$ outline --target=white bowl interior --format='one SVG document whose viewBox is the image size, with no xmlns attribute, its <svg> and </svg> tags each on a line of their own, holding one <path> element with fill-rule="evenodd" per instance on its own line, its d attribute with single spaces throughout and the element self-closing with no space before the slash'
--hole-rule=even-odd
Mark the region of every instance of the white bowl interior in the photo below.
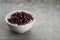
<svg viewBox="0 0 60 40">
<path fill-rule="evenodd" d="M 34 16 L 31 12 L 23 10 L 16 10 L 18 11 L 9 12 L 11 13 L 7 14 L 6 19 L 5 17 L 5 21 L 10 25 L 19 27 L 18 26 L 17 24 L 11 24 L 10 21 L 9 23 L 7 19 L 11 17 L 11 15 L 15 13 L 15 12 L 19 12 L 23 11 L 28 13 L 32 15 L 33 18 Z M 27 25 L 34 22 L 35 19 L 34 17 L 34 20 L 29 22 L 30 23 L 24 24 Z M 21 26 L 25 26 L 23 25 L 18 25 Z"/>
</svg>

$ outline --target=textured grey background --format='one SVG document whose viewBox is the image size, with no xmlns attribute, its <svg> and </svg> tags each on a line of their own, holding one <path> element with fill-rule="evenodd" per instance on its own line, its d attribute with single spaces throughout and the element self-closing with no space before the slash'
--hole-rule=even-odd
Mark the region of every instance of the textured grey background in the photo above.
<svg viewBox="0 0 60 40">
<path fill-rule="evenodd" d="M 60 0 L 0 0 L 0 40 L 60 40 Z M 23 34 L 19 34 L 12 32 L 9 30 L 7 25 L 5 21 L 5 16 L 10 12 L 16 10 L 23 10 L 21 9 L 26 10 L 27 10 L 33 13 L 34 14 L 36 19 L 35 24 L 34 24 L 32 29 L 30 29 L 32 30 L 28 32 Z"/>
</svg>

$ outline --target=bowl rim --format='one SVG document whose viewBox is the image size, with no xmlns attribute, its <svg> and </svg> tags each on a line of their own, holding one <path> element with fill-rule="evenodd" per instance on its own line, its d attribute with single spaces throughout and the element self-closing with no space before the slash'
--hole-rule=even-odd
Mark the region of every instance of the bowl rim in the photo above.
<svg viewBox="0 0 60 40">
<path fill-rule="evenodd" d="M 5 18 L 6 23 L 12 26 L 20 27 L 23 26 L 28 25 L 32 23 L 34 23 L 35 19 L 34 13 L 33 15 L 30 11 L 22 10 L 16 10 L 14 11 L 13 11 L 7 14 Z M 8 14 L 10 16 L 16 12 L 21 12 L 22 11 L 26 12 L 30 14 L 31 14 L 34 19 L 33 20 L 33 21 L 24 25 L 21 25 L 13 24 L 9 22 L 8 23 L 7 17 L 8 19 Z"/>
</svg>

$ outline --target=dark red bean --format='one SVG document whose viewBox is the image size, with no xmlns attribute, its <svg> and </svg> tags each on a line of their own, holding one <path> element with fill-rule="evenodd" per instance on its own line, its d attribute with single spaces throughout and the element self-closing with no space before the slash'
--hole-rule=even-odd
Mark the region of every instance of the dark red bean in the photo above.
<svg viewBox="0 0 60 40">
<path fill-rule="evenodd" d="M 32 14 L 29 14 L 23 11 L 19 12 L 16 12 L 10 16 L 12 17 L 8 19 L 9 22 L 13 24 L 24 25 L 30 22 L 30 21 L 34 19 L 31 15 Z"/>
</svg>

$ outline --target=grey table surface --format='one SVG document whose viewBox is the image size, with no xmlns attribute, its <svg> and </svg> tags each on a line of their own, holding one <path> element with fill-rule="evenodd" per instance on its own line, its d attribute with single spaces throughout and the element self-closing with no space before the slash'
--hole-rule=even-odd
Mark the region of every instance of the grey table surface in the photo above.
<svg viewBox="0 0 60 40">
<path fill-rule="evenodd" d="M 29 0 L 21 1 L 21 0 L 16 2 L 16 0 L 11 1 L 13 0 L 8 1 L 10 0 L 4 0 L 6 1 L 3 0 L 1 1 L 0 2 L 0 40 L 60 40 L 60 1 L 58 0 L 34 0 L 36 1 L 32 0 L 28 1 Z M 8 26 L 5 21 L 5 16 L 10 12 L 15 10 L 26 10 L 32 12 L 35 16 L 36 20 L 34 24 L 32 29 L 30 31 L 23 34 L 21 34 L 15 33 L 9 30 Z"/>
</svg>

